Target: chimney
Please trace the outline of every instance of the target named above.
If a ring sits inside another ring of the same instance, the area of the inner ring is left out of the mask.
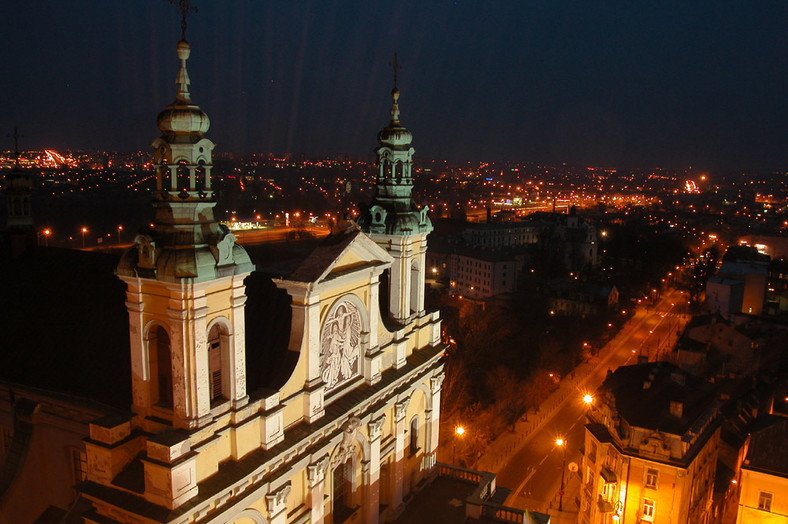
[[[683,415],[683,403],[676,401],[670,401],[670,411],[671,415],[675,416],[676,418],[681,419]]]
[[[648,363],[648,355],[638,355],[637,362],[638,365],[640,365]]]

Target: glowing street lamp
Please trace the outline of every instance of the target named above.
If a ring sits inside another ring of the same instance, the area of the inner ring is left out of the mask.
[[[43,234],[45,239],[45,247],[48,247],[48,240],[51,235],[52,231],[48,228],[43,230]]]
[[[121,232],[123,231],[123,227],[122,225],[118,225],[117,229],[118,241],[118,245],[120,245],[121,241]]]
[[[465,428],[461,426],[456,426],[455,429],[455,438],[453,442],[453,458],[452,463],[456,465],[457,464],[456,459],[456,447],[457,439],[462,437],[463,436],[465,432]]]
[[[592,395],[590,394],[585,394],[583,397],[583,402],[588,406],[589,406],[593,403],[594,399]]]
[[[82,247],[84,250],[85,246],[85,234],[86,234],[88,230],[86,227],[82,227],[81,229],[82,239]]]
[[[563,449],[563,456],[561,472],[561,480],[559,494],[559,512],[563,511],[562,510],[562,503],[564,491],[564,471],[566,468],[566,440],[561,437],[556,439],[555,443],[558,447]]]

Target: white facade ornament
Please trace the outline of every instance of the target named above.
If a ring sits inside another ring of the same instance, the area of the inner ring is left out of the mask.
[[[369,440],[372,441],[380,437],[383,425],[386,420],[386,416],[384,413],[382,416],[372,421],[368,424]]]
[[[266,495],[267,506],[270,514],[278,514],[283,509],[286,504],[286,501],[292,489],[290,481],[271,494]]]
[[[307,475],[309,483],[309,487],[313,488],[324,480],[328,468],[330,464],[330,459],[329,455],[326,455],[314,463],[307,466]]]
[[[355,454],[357,445],[356,440],[356,434],[362,423],[359,418],[353,417],[346,422],[343,428],[343,437],[333,461],[336,464],[340,464],[344,462]]]
[[[433,394],[440,390],[443,382],[445,378],[445,374],[440,374],[430,379],[430,389]]]
[[[402,420],[406,415],[408,406],[410,402],[410,397],[406,397],[406,398],[400,401],[395,404],[395,420],[398,421]]]
[[[327,393],[359,375],[361,371],[360,359],[361,337],[361,317],[356,305],[346,300],[338,305],[324,323],[321,336],[320,353],[320,369],[321,377],[325,384],[325,392]]]

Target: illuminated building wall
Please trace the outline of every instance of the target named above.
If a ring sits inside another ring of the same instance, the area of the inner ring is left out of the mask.
[[[666,363],[652,363],[623,367],[610,374],[599,390],[587,423],[582,470],[581,505],[578,522],[599,524],[652,522],[657,523],[703,523],[709,518],[720,435],[718,408],[712,386]]]

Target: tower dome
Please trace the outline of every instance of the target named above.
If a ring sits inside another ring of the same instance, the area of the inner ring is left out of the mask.
[[[377,139],[381,146],[392,148],[390,149],[404,150],[408,149],[412,141],[412,134],[400,123],[398,102],[400,91],[395,87],[391,93],[393,101],[391,113],[392,117],[390,123],[377,134]]]
[[[162,133],[170,135],[194,135],[201,136],[209,130],[210,121],[206,113],[201,110],[190,98],[189,87],[190,81],[186,67],[186,61],[190,55],[190,45],[182,39],[178,44],[176,50],[181,65],[176,82],[179,86],[175,101],[157,115],[157,126]]]

